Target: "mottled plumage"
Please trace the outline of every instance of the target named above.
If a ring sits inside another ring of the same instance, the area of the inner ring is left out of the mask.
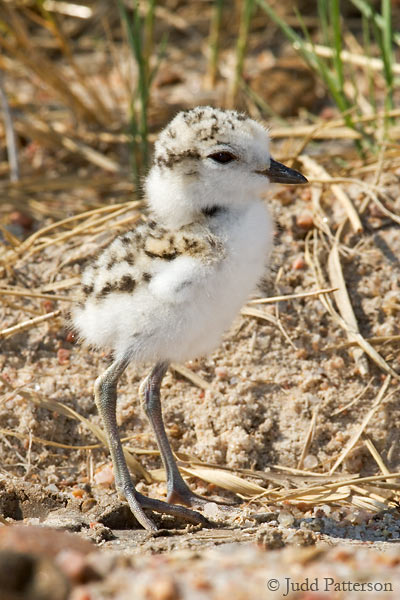
[[[272,160],[269,153],[269,137],[263,126],[239,113],[203,107],[178,114],[160,135],[155,147],[154,163],[146,180],[146,187],[150,216],[147,222],[116,238],[82,274],[82,302],[73,310],[72,320],[81,338],[92,346],[112,349],[115,361],[95,383],[96,401],[104,421],[115,471],[117,487],[127,499],[132,510],[140,522],[149,529],[154,529],[154,524],[143,511],[143,507],[180,516],[194,522],[206,522],[203,516],[191,510],[147,498],[138,493],[131,482],[121,447],[115,419],[116,386],[119,377],[130,361],[156,363],[144,386],[145,409],[155,432],[167,475],[168,501],[200,507],[204,501],[191,492],[179,473],[164,430],[159,399],[161,381],[170,361],[182,361],[203,355],[213,349],[262,275],[267,261],[272,239],[272,227],[268,211],[260,196],[270,182],[302,183],[306,180],[298,173]]]

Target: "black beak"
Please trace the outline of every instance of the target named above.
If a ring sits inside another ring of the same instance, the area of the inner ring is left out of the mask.
[[[270,165],[269,169],[262,171],[262,174],[268,177],[270,181],[274,183],[291,184],[301,184],[308,183],[308,181],[301,173],[282,164],[276,161],[271,158]]]

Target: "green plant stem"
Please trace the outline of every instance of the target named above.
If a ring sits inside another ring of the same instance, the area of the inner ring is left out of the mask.
[[[211,88],[215,85],[219,54],[219,43],[222,14],[224,0],[215,0],[213,7],[212,18],[211,18],[209,38],[209,58],[207,72],[207,85]]]
[[[254,0],[242,0],[242,7],[238,38],[236,48],[236,62],[234,75],[228,98],[228,105],[234,107],[241,79],[242,79],[244,61],[247,45],[250,22],[254,6]]]

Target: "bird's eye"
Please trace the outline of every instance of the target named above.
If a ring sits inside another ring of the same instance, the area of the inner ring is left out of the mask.
[[[234,160],[235,160],[236,157],[232,154],[228,152],[218,152],[210,155],[207,157],[221,164],[226,164]]]

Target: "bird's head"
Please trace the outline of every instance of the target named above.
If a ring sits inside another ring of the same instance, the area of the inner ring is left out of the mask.
[[[165,220],[185,223],[205,209],[216,206],[226,207],[244,204],[258,198],[270,183],[300,184],[308,182],[300,173],[281,164],[271,158],[269,148],[269,134],[261,124],[241,113],[234,111],[217,109],[206,106],[180,112],[161,133],[155,145],[154,163],[146,182],[148,200],[153,211]]]

